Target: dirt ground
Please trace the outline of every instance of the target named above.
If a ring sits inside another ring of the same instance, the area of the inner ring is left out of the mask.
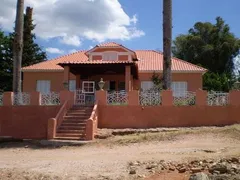
[[[121,180],[128,179],[145,179],[149,180],[154,179],[170,180],[172,179],[187,180],[190,174],[182,174],[180,175],[175,172],[159,172],[149,171],[145,169],[138,171],[133,175],[129,175],[129,163],[138,161],[141,162],[152,162],[162,160],[176,162],[187,162],[192,160],[211,159],[217,159],[227,157],[240,157],[240,125],[233,125],[235,126],[223,127],[183,128],[172,131],[166,131],[150,133],[140,133],[121,136],[117,135],[80,146],[57,147],[53,146],[43,146],[36,142],[0,143],[0,180],[23,180],[28,179],[34,180],[65,179],[69,180],[102,179],[117,179]]]

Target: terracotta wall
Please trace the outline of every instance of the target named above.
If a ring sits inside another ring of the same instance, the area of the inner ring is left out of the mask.
[[[121,48],[98,48],[92,52],[99,52],[112,51],[123,52],[127,52],[125,49]]]
[[[1,107],[0,108],[0,136],[10,136],[15,138],[26,139],[47,139],[47,135],[48,119],[56,116],[56,115],[60,108],[60,106],[3,106]]]
[[[167,127],[183,127],[206,126],[212,126],[216,125],[218,126],[235,124],[240,122],[239,116],[240,106],[218,107],[209,107],[211,106],[199,107],[195,106],[189,107],[166,107],[162,106],[154,107],[146,107],[142,108],[141,106],[99,106],[99,128],[144,128]]]
[[[23,75],[23,91],[25,92],[29,92],[36,91],[37,80],[50,80],[51,82],[51,91],[54,91],[59,92],[64,89],[63,84],[64,73],[62,72],[24,72]],[[72,74],[70,74],[70,80],[73,80],[77,78]]]
[[[51,82],[51,91],[56,91],[58,92],[64,89],[63,84],[63,72],[26,72],[24,73],[23,86],[23,91],[28,92],[35,91],[36,89],[37,80],[50,80]],[[188,83],[188,90],[191,91],[195,91],[202,87],[202,74],[198,73],[173,73],[172,76],[172,80],[175,81],[187,81]],[[153,73],[139,73],[139,79],[137,80],[133,80],[133,89],[135,90],[140,88],[141,86],[141,81],[150,81]],[[98,75],[94,76],[89,80],[100,80],[100,78],[104,78],[104,80],[106,80],[125,81],[125,79],[124,74],[122,75]],[[71,73],[70,77],[71,81],[77,78],[72,74]]]
[[[173,73],[172,76],[172,81],[186,81],[188,84],[188,91],[195,91],[199,89],[202,89],[202,74],[200,73]],[[151,76],[152,78],[153,73],[139,73],[139,80],[135,80],[134,83],[134,89],[138,89],[141,88],[141,81],[151,81]],[[162,76],[162,73],[159,73],[160,76]]]

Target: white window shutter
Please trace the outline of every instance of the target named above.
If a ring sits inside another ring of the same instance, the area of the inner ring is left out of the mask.
[[[43,94],[51,93],[50,92],[50,81],[48,80],[38,80],[37,83],[37,91]]]
[[[154,83],[151,81],[142,81],[141,84],[141,89],[144,90],[148,90],[154,87]]]
[[[69,91],[75,91],[76,89],[76,80],[69,80]]]

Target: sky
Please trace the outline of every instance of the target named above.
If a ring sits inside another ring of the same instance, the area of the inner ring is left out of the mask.
[[[98,44],[104,42],[110,42],[114,41],[134,50],[141,49],[158,49],[162,50],[162,0],[40,0],[25,0],[25,6],[30,6],[34,8],[34,23],[37,25],[35,31],[37,38],[37,42],[47,53],[49,59],[74,52],[78,50],[89,49]],[[239,9],[240,5],[240,0],[173,0],[173,38],[180,34],[186,34],[191,27],[198,21],[204,22],[208,21],[214,23],[217,16],[221,16],[230,27],[232,32],[240,39],[240,13]],[[1,0],[0,13],[0,27],[6,32],[12,31],[14,23],[15,16],[16,0]]]

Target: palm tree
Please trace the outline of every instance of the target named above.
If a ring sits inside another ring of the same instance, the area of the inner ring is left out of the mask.
[[[172,0],[163,0],[163,52],[164,56],[163,63],[163,89],[168,90],[166,89],[171,89],[171,56],[172,48],[171,50],[172,38]]]
[[[14,41],[13,46],[13,60],[14,64],[13,69],[13,92],[15,92],[16,93],[21,92],[21,70],[22,62],[23,44],[23,37],[24,19],[24,0],[17,0],[16,18],[15,25]]]

